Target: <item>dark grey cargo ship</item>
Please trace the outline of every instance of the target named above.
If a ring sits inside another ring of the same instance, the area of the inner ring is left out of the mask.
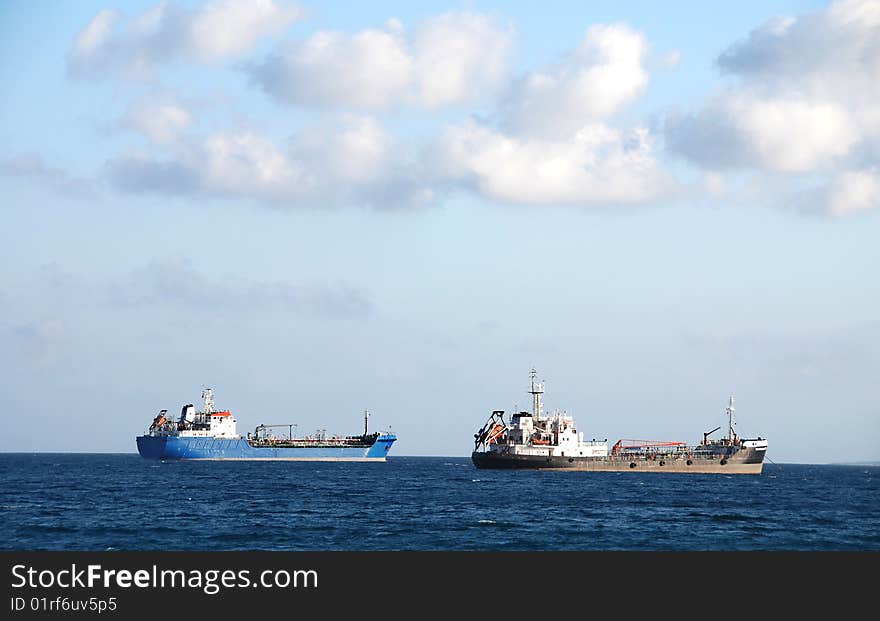
[[[544,387],[533,368],[531,376],[532,412],[515,412],[508,422],[501,410],[494,411],[484,426],[474,435],[475,443],[472,460],[477,469],[533,469],[591,471],[656,472],[740,474],[761,474],[768,441],[760,437],[748,439],[738,437],[734,429],[732,395],[725,411],[728,417],[728,436],[717,440],[708,439],[719,427],[703,434],[703,440],[697,445],[679,442],[621,439],[609,449],[607,441],[584,440],[584,433],[578,433],[573,417],[558,411],[545,416],[542,401]]]

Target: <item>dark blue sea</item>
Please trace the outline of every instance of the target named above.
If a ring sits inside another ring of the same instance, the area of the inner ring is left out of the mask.
[[[880,467],[766,464],[761,476],[511,471],[479,471],[465,458],[392,457],[385,463],[219,462],[152,463],[134,454],[0,454],[0,548],[8,550],[755,550],[880,550]]]

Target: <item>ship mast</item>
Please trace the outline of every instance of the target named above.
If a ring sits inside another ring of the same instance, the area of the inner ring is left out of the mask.
[[[730,395],[729,400],[729,404],[726,409],[726,413],[728,416],[729,421],[728,438],[731,444],[735,444],[734,418],[734,414],[735,410],[734,405],[734,399],[733,395]]]
[[[364,436],[368,436],[368,422],[369,414],[367,409],[365,409],[364,414]]]
[[[213,390],[210,388],[204,388],[202,393],[202,397],[204,401],[204,413],[205,421],[207,424],[210,420],[210,416],[214,409]]]
[[[542,396],[544,392],[544,382],[537,382],[537,373],[534,367],[531,371],[531,390],[529,391],[533,396],[533,417],[535,421],[540,421],[543,412]]]

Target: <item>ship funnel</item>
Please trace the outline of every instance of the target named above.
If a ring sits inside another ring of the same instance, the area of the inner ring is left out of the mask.
[[[195,418],[195,409],[194,404],[187,404],[182,407],[180,418],[180,422],[186,422],[190,423],[194,422]]]

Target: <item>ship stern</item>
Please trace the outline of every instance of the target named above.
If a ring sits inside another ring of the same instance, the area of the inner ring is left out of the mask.
[[[137,442],[138,452],[143,458],[150,459],[160,459],[164,456],[166,444],[168,438],[164,436],[157,436],[143,435],[136,438]]]

